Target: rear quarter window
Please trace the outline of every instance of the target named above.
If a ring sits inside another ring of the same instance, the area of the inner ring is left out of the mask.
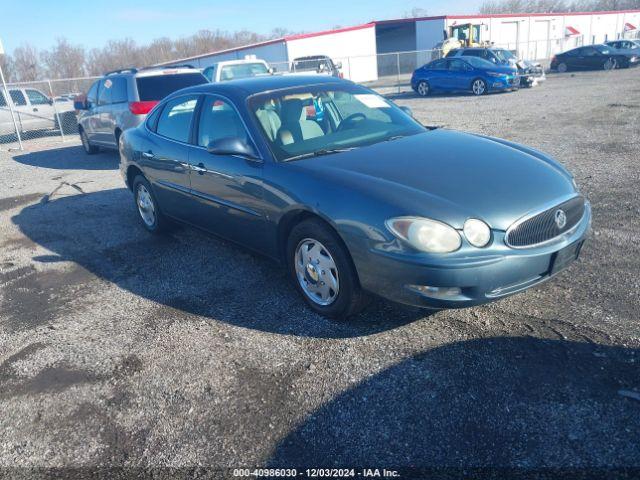
[[[198,71],[193,73],[167,75],[158,75],[136,78],[136,82],[140,101],[158,101],[178,90],[192,86],[208,83],[207,79]]]

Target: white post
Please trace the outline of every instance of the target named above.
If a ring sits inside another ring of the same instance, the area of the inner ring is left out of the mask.
[[[401,92],[400,79],[400,52],[396,53],[397,61],[397,84],[398,94],[402,93]]]
[[[19,129],[16,121],[15,114],[13,108],[13,102],[9,94],[6,84],[5,78],[0,63],[0,81],[1,81],[5,97],[6,103],[9,108],[17,137],[19,145],[20,150],[23,150],[23,147]],[[0,57],[4,55],[4,51],[3,44],[0,38]]]
[[[54,98],[51,82],[48,78],[47,82],[49,89],[50,96],[54,110],[54,113],[57,120],[60,131],[61,137],[63,143],[65,141],[64,132],[64,128],[59,116],[58,112]]]

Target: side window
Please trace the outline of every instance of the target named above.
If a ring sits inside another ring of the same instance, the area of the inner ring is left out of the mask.
[[[0,107],[6,107],[7,105],[7,104],[4,93],[3,91],[0,91]]]
[[[12,100],[15,106],[22,106],[26,105],[26,100],[23,94],[20,90],[15,90],[15,89],[9,91]]]
[[[243,123],[239,115],[233,107],[226,101],[214,96],[205,96],[200,114],[198,133],[198,145],[206,147],[212,142],[224,138],[237,137],[247,141],[247,133]]]
[[[50,104],[50,99],[40,92],[40,91],[32,89],[27,89],[25,90],[31,104],[34,105],[39,105]]]
[[[204,69],[203,74],[210,82],[213,82],[214,77],[215,73],[215,64],[214,66],[210,66]]]
[[[598,55],[598,53],[595,49],[591,48],[583,48],[581,54],[581,55],[585,56],[589,56],[589,57]]]
[[[189,137],[191,124],[197,101],[197,96],[192,95],[190,96],[182,96],[171,100],[166,103],[158,120],[156,131],[157,134],[180,142],[189,142]]]
[[[89,90],[87,94],[87,98],[86,100],[89,107],[94,107],[97,103],[97,96],[99,81],[95,81]]]
[[[457,59],[451,59],[449,63],[449,70],[454,71],[466,71],[467,69],[467,65],[464,61]]]
[[[428,68],[432,70],[445,70],[446,68],[446,60],[442,59],[434,61],[429,64],[428,63]]]
[[[464,53],[464,55],[468,56],[481,57],[486,57],[486,55],[485,51],[481,50],[466,50]]]
[[[105,105],[111,103],[112,92],[113,82],[111,78],[107,78],[101,81],[98,95],[98,105]]]
[[[163,109],[162,105],[158,106],[158,107],[153,109],[147,117],[146,124],[147,128],[155,133],[156,129],[158,120],[160,113]]]
[[[128,101],[127,84],[127,79],[124,77],[117,77],[112,80],[113,83],[111,87],[111,103],[123,103]]]

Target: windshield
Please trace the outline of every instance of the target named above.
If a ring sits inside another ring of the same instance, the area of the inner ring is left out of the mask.
[[[282,161],[292,160],[309,156],[330,153],[337,150],[350,149],[425,132],[425,128],[389,101],[365,88],[354,85],[327,85],[313,88],[307,87],[292,89],[275,95],[270,93],[257,95],[251,98],[250,107],[262,128],[262,132],[276,159]]]
[[[479,68],[485,69],[488,68],[492,68],[492,69],[496,68],[496,65],[491,62],[484,59],[478,57],[464,56],[463,59],[474,67]]]
[[[513,53],[511,51],[503,49],[495,49],[497,50],[493,50],[495,54],[501,61],[505,62],[511,60],[517,60]]]
[[[604,45],[594,45],[594,48],[598,50],[601,53],[605,55],[609,54],[611,52],[610,48]]]
[[[308,58],[299,58],[294,60],[292,65],[292,69],[294,72],[307,71],[314,71],[318,72],[325,71],[332,71],[331,61],[326,57],[310,57]]]
[[[253,63],[246,63],[223,66],[220,72],[220,80],[223,81],[244,78],[268,74],[268,68],[264,63],[258,62]]]

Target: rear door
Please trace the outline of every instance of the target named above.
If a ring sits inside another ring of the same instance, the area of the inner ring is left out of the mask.
[[[36,123],[33,113],[27,101],[27,99],[22,89],[10,89],[9,92],[14,108],[14,112],[17,116],[17,122],[21,131],[26,131],[35,130],[34,124]]]
[[[161,210],[168,215],[188,221],[193,205],[190,194],[189,159],[191,131],[198,95],[180,95],[167,102],[160,113],[156,125],[151,126],[148,141],[143,150],[135,153],[148,180],[152,183],[153,189]]]
[[[93,143],[96,141],[98,133],[99,114],[97,110],[99,105],[97,103],[99,87],[101,81],[96,81],[91,86],[87,94],[85,104],[86,102],[87,109],[80,112],[79,123],[82,127],[90,141]]]
[[[50,129],[54,128],[56,124],[55,115],[55,111],[52,100],[39,90],[26,88],[25,90],[30,106],[31,111],[33,115],[33,129]]]
[[[0,135],[8,135],[15,134],[15,128],[11,112],[11,108],[7,101],[4,90],[0,90]],[[19,122],[18,114],[14,113],[16,123]]]
[[[262,173],[263,161],[250,160],[232,155],[215,155],[208,152],[206,148],[213,141],[230,137],[240,138],[251,145],[252,141],[243,121],[231,102],[225,98],[213,95],[204,95],[194,138],[197,146],[192,148],[189,160],[191,167],[191,187],[195,202],[190,221],[214,233],[260,251],[264,241],[264,227]]]
[[[95,142],[103,145],[112,146],[112,142],[111,140],[112,134],[109,130],[109,123],[107,120],[110,112],[111,104],[111,96],[113,83],[112,79],[108,77],[100,81],[98,92],[97,106],[95,110],[96,118],[95,123],[94,140]]]

